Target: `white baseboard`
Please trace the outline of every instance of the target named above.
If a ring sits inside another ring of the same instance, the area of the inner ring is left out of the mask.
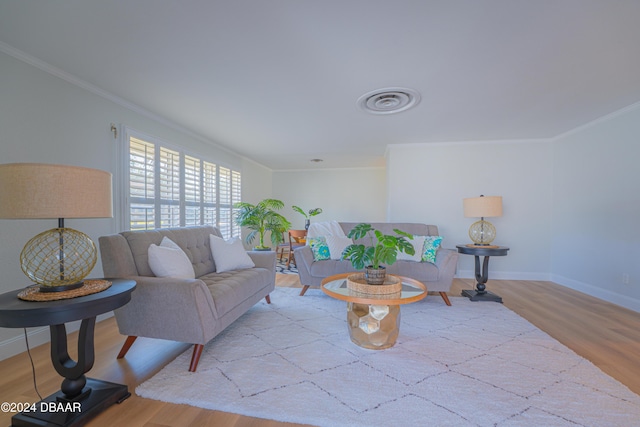
[[[623,307],[640,313],[640,300],[629,296],[617,293],[598,287],[558,275],[551,275],[551,281],[553,282],[566,287],[600,299]]]
[[[16,332],[15,336],[0,342],[0,361],[27,351],[23,330],[17,328],[12,330]],[[32,349],[50,341],[50,331],[48,327],[40,327],[36,328],[29,328],[27,334],[30,348]],[[67,334],[73,332],[79,329],[81,321],[66,323]],[[112,312],[97,316],[97,322],[99,322],[113,316]]]
[[[19,329],[14,329],[19,334],[0,343],[0,360],[3,360],[26,351],[27,349],[23,330]],[[49,327],[40,327],[40,328],[28,330],[27,334],[30,348],[33,348],[46,343],[50,340]]]
[[[549,281],[600,299],[623,307],[640,313],[640,300],[631,297],[627,295],[620,294],[601,288],[558,275],[543,273],[513,272],[489,271],[489,283],[491,279],[498,280],[521,280],[544,281]],[[458,270],[455,278],[468,279],[475,279],[475,271],[471,270]]]
[[[513,272],[495,271],[489,270],[489,282],[491,279],[498,280],[521,280],[544,281],[551,281],[549,273],[529,272]],[[475,279],[475,270],[458,270],[455,277],[465,279]]]

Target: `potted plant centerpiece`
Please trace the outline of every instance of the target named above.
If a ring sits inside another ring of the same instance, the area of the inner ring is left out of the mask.
[[[348,233],[348,237],[356,240],[368,236],[370,240],[370,245],[358,244],[354,244],[350,245],[343,251],[342,258],[350,260],[354,268],[360,270],[365,269],[365,279],[368,284],[377,285],[384,283],[386,275],[386,269],[383,264],[388,266],[395,263],[399,251],[411,255],[415,255],[415,250],[413,246],[407,239],[412,240],[412,235],[398,229],[393,229],[397,236],[390,235],[386,235],[375,229],[370,224],[362,223],[357,225]]]
[[[255,205],[245,202],[239,202],[233,205],[236,210],[234,219],[237,224],[252,230],[246,237],[245,241],[250,245],[258,234],[259,239],[258,245],[253,248],[256,250],[270,250],[271,248],[265,245],[264,239],[266,231],[270,232],[271,242],[276,246],[283,241],[283,233],[287,231],[291,226],[290,222],[282,215],[275,211],[284,208],[284,203],[276,199],[264,199]]]
[[[295,205],[291,207],[295,211],[299,213],[305,217],[305,230],[308,230],[310,225],[310,217],[312,217],[318,215],[322,213],[322,209],[321,208],[317,208],[311,209],[307,212],[306,212],[301,208]]]

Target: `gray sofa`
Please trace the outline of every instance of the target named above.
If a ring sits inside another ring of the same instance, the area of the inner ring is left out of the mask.
[[[120,333],[128,336],[118,356],[122,359],[138,336],[164,339],[195,344],[189,371],[195,371],[204,345],[264,297],[270,304],[269,294],[275,288],[275,252],[248,252],[256,267],[218,273],[211,253],[209,234],[221,237],[217,228],[209,226],[192,227],[124,232],[114,235],[100,237],[99,241],[104,277],[109,278],[128,278],[136,281],[137,286],[129,303],[114,311]],[[148,263],[148,249],[151,244],[159,245],[165,235],[182,248],[192,263],[196,279],[181,279],[169,277],[155,277]]]
[[[429,292],[438,292],[447,305],[451,305],[446,292],[450,290],[457,266],[458,252],[440,247],[437,253],[435,264],[427,262],[416,262],[400,260],[387,268],[387,273],[413,278],[425,284]],[[309,287],[319,287],[323,279],[332,275],[356,271],[349,260],[327,260],[315,261],[312,251],[309,246],[295,249],[294,253],[297,267],[303,288],[300,295],[304,295]],[[375,228],[386,234],[396,235],[392,229],[399,229],[413,235],[437,236],[439,235],[437,226],[417,223],[369,223]],[[346,236],[351,229],[359,223],[339,222]],[[367,237],[354,242],[358,243],[369,244]]]

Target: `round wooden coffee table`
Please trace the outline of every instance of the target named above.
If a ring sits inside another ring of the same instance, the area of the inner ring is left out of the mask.
[[[427,288],[423,283],[407,277],[397,276],[402,282],[402,291],[392,294],[370,294],[353,291],[347,287],[347,277],[354,273],[346,273],[327,277],[321,283],[321,288],[324,293],[334,298],[347,302],[347,319],[350,338],[355,344],[364,348],[378,350],[392,347],[395,343],[399,332],[400,320],[400,305],[419,301],[427,296]]]

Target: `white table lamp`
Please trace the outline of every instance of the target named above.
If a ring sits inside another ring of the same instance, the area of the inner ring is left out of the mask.
[[[481,195],[480,197],[468,198],[463,199],[464,217],[480,217],[481,219],[472,224],[469,230],[469,235],[474,244],[480,246],[489,246],[496,236],[496,229],[492,224],[483,219],[487,217],[498,217],[502,216],[502,196],[485,196]]]

